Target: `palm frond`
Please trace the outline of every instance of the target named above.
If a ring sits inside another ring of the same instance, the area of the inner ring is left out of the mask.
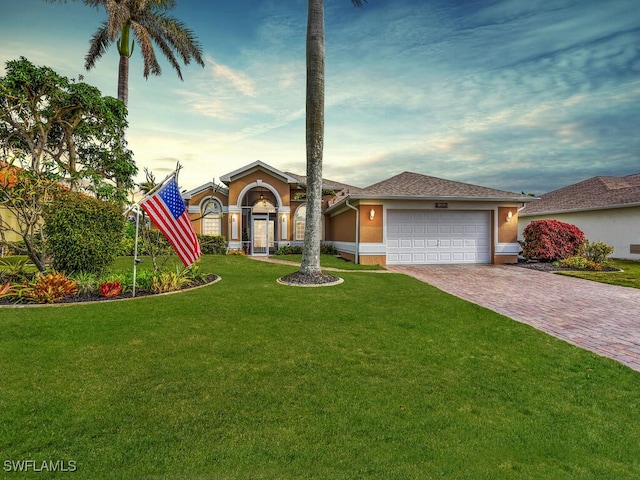
[[[144,69],[143,74],[144,78],[148,78],[149,74],[160,76],[162,71],[155,54],[152,42],[152,38],[149,30],[139,23],[133,23],[131,26],[135,37],[139,43],[144,62]]]
[[[108,26],[106,20],[99,29],[95,32],[90,41],[90,45],[89,50],[85,57],[85,70],[91,70],[106,51],[112,42],[108,34]]]

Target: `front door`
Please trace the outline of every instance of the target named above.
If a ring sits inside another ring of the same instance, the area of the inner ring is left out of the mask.
[[[252,255],[268,255],[268,246],[269,232],[268,217],[265,215],[257,215],[253,217],[252,240]]]

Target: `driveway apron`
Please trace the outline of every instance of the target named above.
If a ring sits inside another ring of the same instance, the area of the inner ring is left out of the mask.
[[[513,266],[487,265],[422,265],[418,266],[387,266],[388,270],[409,275],[454,295],[492,310],[600,355],[611,358],[635,370],[640,371],[640,289],[616,286]]]

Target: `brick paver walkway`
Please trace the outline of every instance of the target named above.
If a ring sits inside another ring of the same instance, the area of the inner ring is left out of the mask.
[[[618,361],[640,372],[640,289],[615,286],[513,266],[481,265],[425,265],[421,266],[388,266],[388,270],[409,275],[447,292],[527,324],[570,343]]]

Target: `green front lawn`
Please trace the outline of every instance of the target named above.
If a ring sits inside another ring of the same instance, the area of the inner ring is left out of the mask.
[[[107,303],[0,310],[0,457],[6,470],[7,461],[75,461],[75,479],[414,479],[437,478],[486,479],[637,479],[640,472],[640,373],[564,342],[406,276],[394,274],[340,273],[345,283],[327,288],[303,288],[278,285],[275,278],[294,272],[296,267],[254,261],[243,257],[204,256],[203,267],[222,276],[220,283],[183,293]],[[19,478],[61,478],[66,475],[42,473],[4,475]]]
[[[368,265],[354,264],[354,263],[334,255],[322,254],[320,258],[321,267],[328,268],[335,268],[345,270],[384,270],[384,268],[379,265]],[[288,261],[300,264],[302,259],[302,254],[293,254],[291,255],[274,255],[269,258],[276,260]]]
[[[622,270],[622,272],[557,272],[562,274],[590,280],[603,283],[636,288],[640,288],[640,262],[629,260],[612,260],[611,265]]]

